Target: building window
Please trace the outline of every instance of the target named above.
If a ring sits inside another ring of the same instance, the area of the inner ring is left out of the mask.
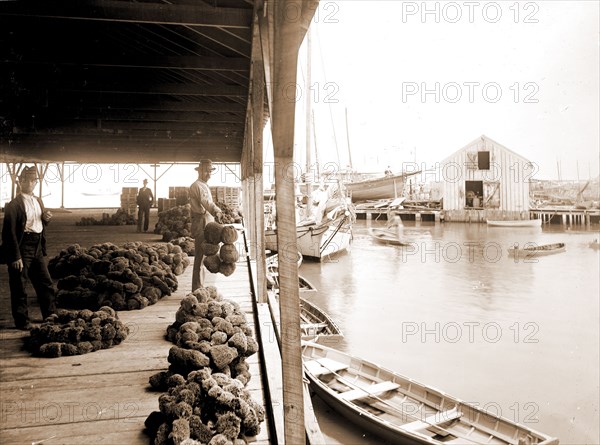
[[[478,169],[481,170],[489,170],[490,168],[490,152],[488,151],[479,151],[478,154]]]

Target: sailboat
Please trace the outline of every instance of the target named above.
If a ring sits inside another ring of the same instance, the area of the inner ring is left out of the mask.
[[[356,219],[354,209],[343,184],[339,178],[320,178],[316,175],[311,175],[311,137],[314,131],[310,124],[312,112],[311,94],[308,94],[306,100],[306,173],[302,176],[309,178],[316,176],[316,182],[301,183],[297,184],[298,195],[296,217],[297,246],[298,250],[304,258],[318,260],[348,249],[352,238],[352,226]],[[277,240],[277,230],[275,222],[275,207],[273,203],[268,203],[269,213],[265,219],[267,226],[265,232],[265,248],[274,252],[278,251]],[[307,35],[307,72],[306,81],[308,90],[311,84],[310,74],[311,44],[310,29]]]

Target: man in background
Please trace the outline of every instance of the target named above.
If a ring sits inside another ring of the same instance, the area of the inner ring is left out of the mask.
[[[143,228],[144,232],[148,232],[149,222],[150,208],[153,202],[153,195],[151,190],[147,186],[148,180],[144,178],[143,183],[143,187],[139,191],[137,198],[137,203],[139,207],[138,212],[137,232],[141,232],[142,226],[142,219],[143,221]]]
[[[55,312],[55,292],[46,261],[46,232],[45,228],[52,218],[51,212],[46,210],[41,198],[33,196],[33,190],[38,180],[36,167],[25,167],[18,178],[20,193],[6,205],[2,233],[2,243],[3,255],[8,268],[12,315],[17,329],[26,330],[31,329],[26,290],[27,279],[31,282],[36,293],[43,319],[45,319]]]
[[[198,179],[190,186],[189,193],[191,209],[191,216],[192,220],[191,227],[192,236],[195,240],[195,249],[193,270],[192,277],[192,291],[204,286],[205,271],[203,266],[204,254],[202,247],[204,240],[204,229],[207,223],[214,220],[215,216],[219,221],[221,217],[221,209],[214,204],[210,190],[207,183],[215,169],[212,165],[212,160],[201,160],[200,165],[194,169],[198,172]]]

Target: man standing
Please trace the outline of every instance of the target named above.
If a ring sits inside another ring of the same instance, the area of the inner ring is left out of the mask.
[[[204,257],[204,253],[201,246],[204,241],[204,229],[207,223],[214,220],[213,216],[221,219],[221,209],[214,204],[212,198],[210,190],[207,183],[215,169],[212,165],[212,160],[201,160],[200,165],[194,169],[198,171],[198,178],[190,187],[189,192],[192,222],[191,227],[192,236],[195,240],[195,253],[192,278],[192,291],[200,287],[204,286],[204,281],[205,271],[203,265]]]
[[[137,232],[141,232],[142,226],[142,219],[143,221],[143,228],[144,232],[148,231],[149,224],[149,220],[150,208],[153,202],[153,195],[151,190],[147,186],[148,180],[144,178],[143,183],[143,187],[139,191],[137,198],[137,203],[139,207],[138,212]]]
[[[46,261],[46,233],[45,228],[52,216],[51,212],[45,209],[42,200],[38,197],[33,196],[33,190],[38,180],[36,167],[25,167],[18,178],[21,193],[6,205],[2,233],[2,245],[8,266],[9,284],[11,295],[11,309],[16,328],[23,330],[31,329],[28,309],[27,296],[25,290],[27,279],[31,282],[35,290],[43,318],[46,318],[55,312],[55,292]]]

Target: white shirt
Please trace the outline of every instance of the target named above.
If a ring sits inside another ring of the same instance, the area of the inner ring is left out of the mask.
[[[33,195],[22,193],[22,197],[24,202],[27,216],[27,222],[25,228],[25,232],[31,232],[40,233],[43,231],[42,216],[42,211],[38,201]]]
[[[210,190],[207,184],[199,179],[190,186],[189,191],[191,210],[191,214],[204,214],[208,211],[213,216],[222,210],[214,204]]]

